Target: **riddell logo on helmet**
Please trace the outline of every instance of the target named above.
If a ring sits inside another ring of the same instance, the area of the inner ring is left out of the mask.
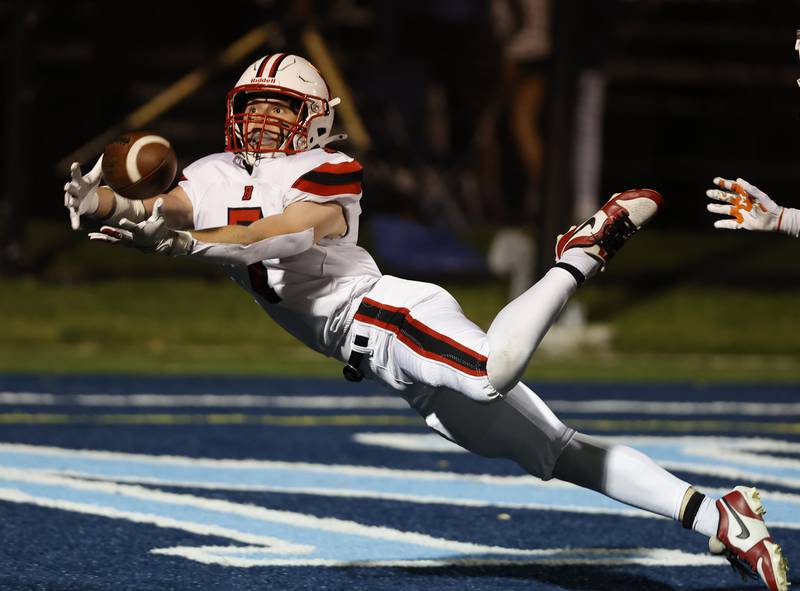
[[[275,78],[273,77],[265,78],[261,77],[263,78],[255,78],[251,79],[251,83],[268,84],[274,84],[275,82]]]

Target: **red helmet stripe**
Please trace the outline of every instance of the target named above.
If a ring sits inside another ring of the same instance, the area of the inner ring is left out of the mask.
[[[270,78],[274,78],[277,72],[278,68],[280,64],[286,56],[288,54],[278,54],[270,69],[268,77]]]
[[[270,55],[266,55],[268,56],[265,56],[260,65],[258,69],[256,77],[262,77],[263,75],[264,70],[267,63],[272,56]]]

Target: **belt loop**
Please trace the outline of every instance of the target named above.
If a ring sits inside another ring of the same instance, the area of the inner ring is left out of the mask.
[[[349,381],[354,382],[358,382],[362,380],[364,376],[363,372],[360,368],[364,355],[370,352],[368,348],[369,340],[367,336],[363,335],[356,335],[351,346],[351,353],[347,363],[343,369],[343,376]]]

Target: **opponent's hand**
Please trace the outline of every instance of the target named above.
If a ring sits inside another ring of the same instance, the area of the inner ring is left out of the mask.
[[[784,208],[778,205],[762,191],[745,180],[740,178],[733,181],[717,177],[713,181],[720,189],[707,190],[706,195],[710,198],[726,204],[716,203],[707,204],[708,211],[718,214],[732,216],[728,219],[721,219],[714,222],[715,228],[728,229],[743,229],[759,231],[773,232],[781,230],[780,223]]]
[[[97,194],[97,189],[102,178],[102,154],[91,170],[86,175],[82,175],[80,165],[76,162],[72,163],[70,171],[71,180],[64,185],[64,204],[69,213],[72,229],[77,230],[80,226],[80,215],[92,215],[97,211],[99,200]]]
[[[164,254],[175,256],[188,254],[191,250],[193,239],[189,232],[173,230],[167,227],[165,218],[161,212],[164,200],[159,197],[154,204],[151,216],[147,220],[137,223],[124,219],[120,220],[119,227],[109,226],[102,226],[99,232],[94,232],[87,234],[91,240],[135,248],[143,252]]]

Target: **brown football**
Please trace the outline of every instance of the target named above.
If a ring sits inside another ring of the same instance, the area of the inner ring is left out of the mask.
[[[157,134],[146,131],[136,131],[122,134],[106,146],[103,156],[102,170],[106,183],[118,194],[131,199],[145,199],[162,193],[168,189],[174,180],[177,169],[177,157],[168,140]]]

